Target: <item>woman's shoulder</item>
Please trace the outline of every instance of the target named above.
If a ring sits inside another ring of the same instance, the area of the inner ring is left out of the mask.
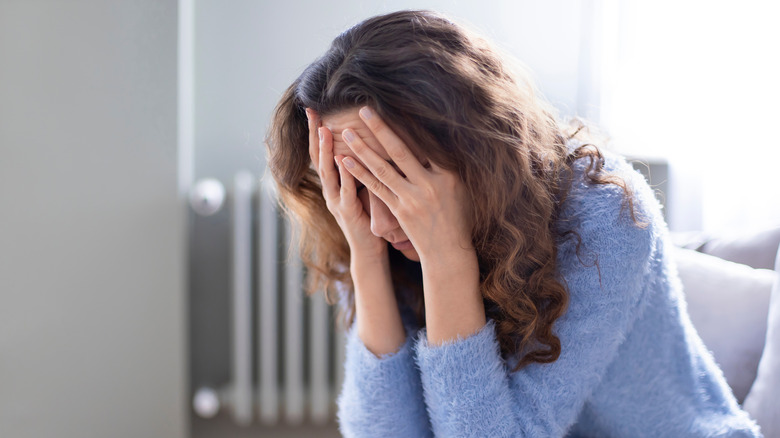
[[[660,232],[665,228],[659,203],[644,177],[627,162],[625,158],[611,151],[601,148],[602,164],[602,174],[611,177],[610,182],[603,184],[594,183],[586,176],[592,160],[587,156],[576,160],[571,167],[571,185],[561,207],[557,227],[564,232],[570,230],[576,231],[585,244],[598,252],[607,251],[618,251],[644,258],[648,257]]]

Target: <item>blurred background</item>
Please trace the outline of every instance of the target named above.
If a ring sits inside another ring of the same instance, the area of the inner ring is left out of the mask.
[[[658,189],[672,231],[739,232],[777,225],[780,221],[780,183],[778,179],[780,100],[780,7],[772,2],[553,0],[363,2],[355,0],[312,1],[0,0],[0,437],[177,437],[338,436],[333,414],[340,381],[341,335],[332,329],[333,314],[320,299],[304,299],[300,291],[301,265],[287,257],[290,230],[275,210],[265,175],[264,137],[270,114],[282,91],[346,28],[369,16],[400,9],[435,9],[476,29],[529,66],[540,89],[564,116],[583,116],[603,127],[615,141],[611,148],[637,161]]]

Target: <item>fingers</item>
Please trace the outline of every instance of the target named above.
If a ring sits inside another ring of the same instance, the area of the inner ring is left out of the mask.
[[[332,135],[329,129],[325,127],[319,127],[317,130],[318,134],[319,148],[319,165],[318,170],[322,184],[324,196],[328,199],[337,197],[339,193],[338,181],[339,177],[335,167],[335,163],[333,155],[333,146]]]
[[[312,109],[306,107],[309,133],[309,151],[310,157],[321,179],[323,194],[326,198],[333,198],[340,194],[348,199],[356,198],[356,183],[354,177],[346,170],[341,162],[342,156],[333,158],[333,139],[332,134],[328,128],[320,127],[319,115]],[[340,171],[336,171],[334,167],[339,167]]]
[[[344,156],[340,155],[335,158],[339,168],[339,173],[341,185],[341,189],[340,194],[343,199],[352,199],[356,197],[356,186],[355,179],[345,167],[343,161]]]
[[[425,178],[426,170],[420,162],[409,149],[403,140],[395,134],[389,126],[382,121],[375,111],[366,106],[360,109],[359,114],[361,118],[384,148],[392,160],[411,182],[416,183]]]
[[[365,143],[357,134],[353,129],[346,129],[342,131],[342,136],[347,145],[364,164],[378,180],[395,192],[403,186],[406,182],[400,174],[384,159],[368,146]]]
[[[366,188],[379,197],[392,211],[397,203],[398,197],[381,181],[362,165],[358,164],[356,160],[350,157],[345,157],[341,160],[343,164],[342,168],[350,173],[356,179],[364,184]],[[395,172],[390,166],[390,172]],[[388,162],[384,164],[389,167]],[[395,175],[400,178],[397,174]]]

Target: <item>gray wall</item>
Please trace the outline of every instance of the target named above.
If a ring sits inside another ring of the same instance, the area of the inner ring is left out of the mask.
[[[184,287],[184,205],[177,192],[177,3],[173,1],[0,1],[0,437],[183,437],[187,435]]]
[[[215,0],[192,0],[194,4],[195,102],[195,178],[215,177],[229,184],[235,171],[241,167],[259,174],[265,167],[265,150],[263,140],[272,110],[282,93],[304,69],[327,49],[333,38],[361,20],[380,13],[403,9],[434,9],[472,26],[530,67],[543,94],[567,116],[577,112],[581,64],[580,55],[582,7],[579,1],[559,0],[541,2],[528,0],[451,1],[447,0],[368,2],[357,0],[317,1],[267,1],[237,0],[226,2]]]

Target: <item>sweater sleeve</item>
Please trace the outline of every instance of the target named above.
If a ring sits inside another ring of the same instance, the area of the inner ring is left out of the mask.
[[[378,357],[368,350],[359,337],[354,326],[347,331],[345,371],[343,387],[337,402],[339,427],[344,437],[431,437],[432,434],[423,398],[419,371],[416,366],[413,347],[414,333],[407,326],[407,339],[398,352]]]
[[[516,372],[510,372],[514,362],[505,363],[501,356],[495,330],[495,323],[491,320],[476,334],[437,346],[427,344],[425,329],[420,331],[415,347],[427,407],[435,436],[452,437],[510,437],[563,436],[575,422],[586,401],[600,381],[641,310],[642,297],[651,267],[655,239],[652,226],[640,227],[633,223],[618,194],[606,188],[606,197],[596,195],[573,200],[579,223],[578,232],[582,239],[582,263],[575,251],[576,241],[559,245],[559,270],[569,291],[570,301],[566,313],[555,322],[554,329],[561,342],[561,356],[551,364],[532,363]]]

